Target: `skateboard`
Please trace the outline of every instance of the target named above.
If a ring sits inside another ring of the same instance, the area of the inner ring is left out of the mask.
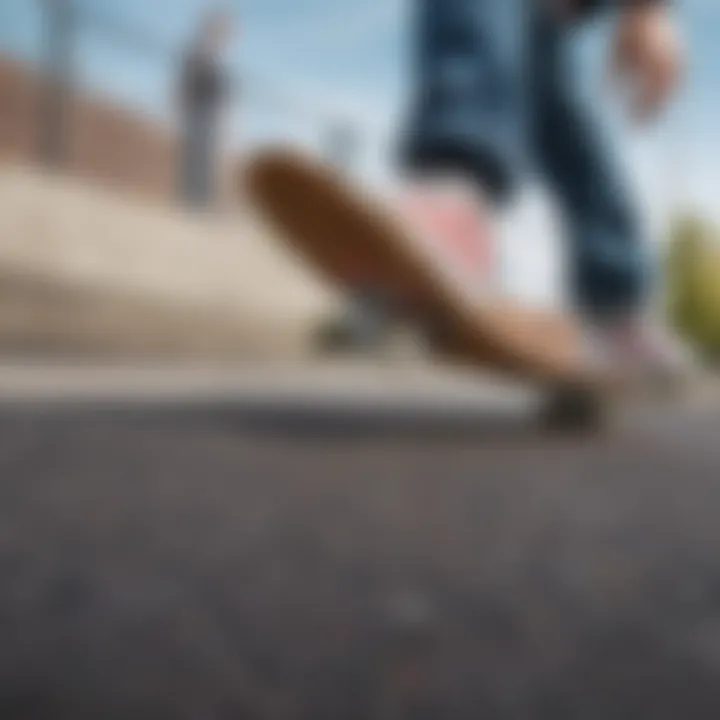
[[[608,406],[608,388],[591,375],[583,363],[578,329],[570,317],[530,308],[499,296],[480,300],[432,259],[390,206],[366,194],[332,168],[297,151],[279,148],[261,151],[247,164],[244,182],[251,199],[296,253],[322,273],[329,282],[349,291],[365,283],[384,290],[393,297],[398,310],[421,325],[430,339],[433,355],[535,383],[545,392],[543,419],[554,427],[596,428],[604,424]]]

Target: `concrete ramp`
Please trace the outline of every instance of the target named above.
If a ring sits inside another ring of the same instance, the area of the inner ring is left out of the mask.
[[[0,168],[0,350],[143,355],[204,356],[223,358],[303,355],[309,351],[313,329],[332,309],[338,298],[278,241],[248,209],[216,217],[192,215],[125,197],[82,181],[47,176],[29,168],[7,166]]]

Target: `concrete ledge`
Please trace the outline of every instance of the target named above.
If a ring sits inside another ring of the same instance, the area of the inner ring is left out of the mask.
[[[63,178],[49,178],[27,168],[7,166],[0,168],[0,298],[3,308],[0,321],[0,347],[66,351],[192,355],[227,357],[306,353],[312,328],[333,309],[338,298],[280,244],[250,212],[222,217],[200,217],[117,196],[106,190]]]

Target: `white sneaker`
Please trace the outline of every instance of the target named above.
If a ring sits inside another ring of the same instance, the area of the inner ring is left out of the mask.
[[[424,254],[430,264],[470,296],[491,296],[499,290],[499,279],[497,249],[498,226],[491,204],[485,197],[481,187],[459,177],[442,175],[413,180],[397,194],[394,202],[400,221],[418,244],[417,249]]]
[[[498,276],[495,257],[495,225],[489,203],[484,200],[482,189],[458,177],[443,175],[411,179],[392,193],[388,205],[394,218],[404,230],[415,252],[423,256],[428,266],[434,268],[465,299],[475,301],[493,294],[497,290]],[[377,346],[400,308],[394,307],[393,294],[398,288],[376,288],[370,283],[359,289],[348,302],[348,312],[339,325],[340,333],[334,333],[347,339],[350,346]],[[414,304],[413,298],[396,298],[395,302]]]
[[[593,368],[602,373],[636,382],[653,384],[657,382],[676,384],[689,380],[697,371],[698,363],[690,349],[665,326],[643,317],[628,316],[609,321],[590,324],[585,329],[586,354]]]

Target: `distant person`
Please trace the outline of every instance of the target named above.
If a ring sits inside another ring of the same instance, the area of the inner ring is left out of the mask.
[[[227,110],[230,98],[230,79],[223,65],[223,56],[231,41],[234,31],[232,18],[228,12],[217,10],[209,14],[202,23],[183,60],[181,75],[181,130],[182,150],[180,174],[180,192],[185,205],[198,209],[205,209],[212,206],[216,200],[219,173],[218,162],[220,154],[220,135],[223,112]]]

